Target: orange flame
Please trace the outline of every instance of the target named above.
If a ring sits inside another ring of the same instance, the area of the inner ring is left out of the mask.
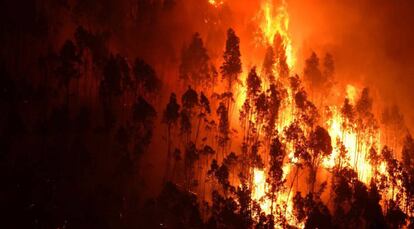
[[[261,9],[259,17],[261,20],[259,24],[261,32],[264,37],[264,41],[262,41],[265,45],[269,45],[273,44],[274,38],[278,34],[282,37],[282,41],[285,48],[288,66],[291,68],[295,65],[295,59],[291,40],[288,32],[289,26],[289,15],[287,9],[287,3],[283,0],[279,7],[274,4],[274,0],[265,0],[261,5]]]
[[[208,0],[208,3],[215,7],[219,7],[219,6],[223,5],[224,2],[221,0]]]

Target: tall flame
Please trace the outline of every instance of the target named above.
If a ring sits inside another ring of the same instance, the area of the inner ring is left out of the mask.
[[[286,53],[287,61],[289,68],[293,67],[295,63],[295,59],[292,46],[292,42],[289,35],[289,15],[287,9],[287,3],[283,0],[279,6],[275,5],[275,0],[264,0],[261,5],[261,9],[259,18],[261,19],[259,26],[264,37],[264,41],[266,45],[272,45],[275,37],[278,33],[282,37],[282,41],[285,48]]]

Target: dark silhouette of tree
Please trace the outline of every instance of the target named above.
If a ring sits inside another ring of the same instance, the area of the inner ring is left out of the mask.
[[[231,178],[232,181],[234,181],[234,176],[236,167],[239,161],[239,157],[233,152],[232,152],[226,156],[223,160],[223,165],[225,165],[229,170],[231,172],[230,175],[233,174],[233,176]]]
[[[142,60],[137,58],[134,63],[133,70],[133,71],[135,78],[135,87],[138,93],[147,94],[151,95],[160,90],[162,84],[160,79],[157,76],[155,71],[152,66],[151,66]]]
[[[208,55],[207,50],[204,45],[199,33],[195,33],[192,38],[191,44],[187,47],[184,47],[181,56],[181,63],[179,67],[179,77],[187,83],[191,83],[195,85],[200,85],[206,88],[210,87],[212,82],[212,75],[210,69],[209,61],[210,59]]]
[[[297,220],[301,222],[305,221],[305,228],[332,228],[332,218],[328,209],[322,202],[319,196],[310,193],[304,197],[302,197],[300,192],[297,192],[293,199],[294,214]]]
[[[139,97],[133,106],[132,111],[132,117],[135,133],[134,138],[136,142],[134,149],[135,156],[141,156],[147,149],[151,141],[153,135],[153,131],[155,119],[157,114],[153,106],[146,101],[143,97]]]
[[[404,187],[404,191],[407,198],[407,200],[405,203],[405,212],[408,216],[410,212],[414,212],[414,202],[413,204],[414,196],[414,141],[410,134],[408,134],[405,138],[403,147],[402,152],[402,165],[404,169],[403,175],[402,178],[402,186]],[[413,220],[411,217],[411,221]],[[413,222],[410,223],[413,224]]]
[[[335,71],[335,67],[333,57],[330,53],[326,53],[325,57],[324,58],[323,64],[324,68],[323,74],[325,75],[327,79],[332,79],[333,75]]]
[[[241,226],[244,228],[251,228],[254,223],[252,215],[253,211],[253,206],[254,204],[252,199],[252,195],[251,191],[244,181],[243,183],[242,181],[242,185],[237,188],[236,192],[236,196],[239,204],[239,208],[238,213],[240,215],[241,221]]]
[[[262,75],[266,76],[268,81],[272,83],[274,83],[276,79],[275,80],[274,69],[276,62],[275,55],[272,47],[270,45],[266,50],[266,51],[262,67]]]
[[[312,52],[311,56],[306,60],[305,64],[304,75],[305,79],[309,81],[314,89],[319,89],[323,88],[323,87],[327,81],[326,76],[322,74],[322,73],[319,67],[319,59],[315,52]]]
[[[203,119],[205,123],[208,123],[207,116],[211,114],[211,110],[210,103],[206,95],[202,92],[200,94],[200,110],[198,114],[198,121],[196,134],[195,139],[195,144],[197,144],[198,138],[200,131],[200,129],[202,122]]]
[[[310,169],[309,180],[310,188],[310,192],[313,193],[314,189],[314,185],[316,181],[317,171],[322,160],[324,158],[328,156],[332,153],[332,149],[331,140],[329,133],[323,128],[318,125],[315,130],[310,134],[309,145],[311,150],[310,159],[307,163],[308,163]]]
[[[71,40],[67,40],[62,47],[59,53],[58,60],[59,58],[59,64],[56,70],[58,79],[60,85],[65,87],[66,93],[66,106],[69,102],[69,88],[71,80],[80,77],[80,69],[79,65],[81,64],[81,60],[76,46]]]
[[[287,79],[289,76],[289,67],[287,64],[286,47],[280,34],[278,33],[277,33],[274,38],[274,41],[273,41],[275,49],[276,62],[277,66],[278,74],[280,79]]]
[[[296,93],[300,88],[301,84],[301,80],[300,80],[298,75],[296,74],[290,77],[289,78],[289,85],[293,92]]]
[[[108,54],[108,50],[106,46],[106,41],[108,37],[107,33],[93,33],[89,31],[82,26],[78,26],[76,30],[74,35],[76,43],[79,48],[80,53],[83,54],[85,49],[89,49],[91,53],[94,64],[99,67],[103,66],[107,60]]]
[[[259,77],[256,72],[256,67],[253,67],[250,71],[247,78],[247,95],[249,99],[254,100],[258,95],[261,90],[261,80]]]
[[[192,109],[199,105],[199,101],[197,92],[189,86],[187,90],[182,96],[181,100],[183,108],[189,111],[192,111]]]
[[[224,197],[220,195],[218,191],[214,190],[212,193],[212,205],[211,209],[212,209],[211,217],[207,224],[209,228],[248,228],[244,226],[241,217],[237,212],[238,204],[233,198],[229,197]]]
[[[292,182],[289,188],[288,195],[288,199],[293,186],[293,185],[299,174],[299,170],[303,168],[303,165],[305,162],[310,160],[310,158],[307,140],[304,132],[301,128],[299,122],[296,120],[290,124],[284,131],[284,135],[286,139],[287,143],[289,143],[293,144],[294,157],[300,160],[295,161],[290,161],[295,165],[296,169]]]
[[[333,57],[330,53],[326,53],[325,57],[324,55],[323,64],[322,75],[326,82],[324,82],[324,87],[322,91],[322,96],[330,96],[330,95],[332,92],[333,87],[335,84],[336,83],[334,77],[335,69],[335,65]],[[322,100],[321,103],[324,104],[324,100]]]
[[[100,88],[101,94],[103,94],[108,97],[119,96],[122,94],[122,83],[121,85],[122,73],[117,58],[113,55],[111,54],[104,68],[103,73],[103,78],[101,82]]]
[[[229,28],[227,32],[227,38],[225,51],[223,55],[224,62],[220,68],[221,73],[224,79],[228,81],[228,86],[227,91],[231,93],[234,82],[238,82],[238,76],[242,71],[242,64],[240,58],[241,55],[239,46],[240,40],[235,33],[234,29]]]
[[[269,89],[267,91],[268,96],[267,97],[268,110],[266,120],[265,132],[268,137],[269,135],[269,140],[271,136],[275,136],[276,134],[276,127],[277,121],[279,117],[279,111],[281,106],[282,100],[286,97],[287,91],[282,88],[279,87],[274,84],[271,84]]]
[[[374,115],[372,112],[373,100],[372,98],[369,94],[369,90],[368,88],[364,88],[359,99],[358,100],[355,106],[355,110],[357,114],[356,124],[358,129],[366,131],[371,134],[372,134],[374,130],[378,128]]]
[[[117,58],[111,54],[108,59],[103,70],[103,77],[100,83],[99,89],[100,97],[102,104],[105,127],[110,130],[114,125],[116,121],[115,104],[117,100],[123,93],[121,80],[122,78],[122,74]]]
[[[299,107],[299,114],[298,114],[301,121],[305,123],[308,127],[312,128],[317,122],[319,115],[316,106],[310,101],[308,99],[306,91],[302,88],[301,87],[296,93],[294,97],[295,104],[298,109]]]
[[[270,147],[270,160],[269,165],[268,176],[266,181],[270,186],[267,194],[271,201],[271,213],[273,216],[274,205],[275,200],[276,202],[276,196],[277,192],[283,189],[283,184],[286,182],[283,178],[283,162],[286,152],[284,146],[277,137],[273,139]]]
[[[386,228],[385,222],[379,202],[381,198],[375,183],[371,181],[370,190],[361,182],[358,179],[357,173],[348,167],[345,167],[334,171],[332,179],[333,207],[333,222],[335,227],[342,228],[357,227],[372,228]]]
[[[199,210],[199,205],[195,194],[180,189],[180,187],[168,181],[164,186],[159,196],[152,204],[148,203],[146,205],[146,210],[142,212],[144,214],[139,222],[140,222],[143,227],[150,228],[158,227],[179,228],[199,228],[203,227],[203,222]]]
[[[187,144],[190,139],[191,132],[192,127],[190,113],[186,109],[182,109],[180,113],[180,133],[181,135],[185,135],[185,142],[183,143]]]
[[[198,181],[193,179],[195,175],[194,166],[195,162],[200,159],[199,158],[199,153],[194,143],[190,141],[186,146],[185,151],[184,159],[185,171],[185,186],[186,190],[190,190],[194,187],[198,185]]]
[[[165,176],[167,180],[167,176],[170,174],[171,154],[171,131],[173,126],[177,125],[178,120],[180,116],[180,106],[177,102],[177,99],[175,93],[171,93],[170,97],[169,102],[166,107],[163,114],[163,118],[162,122],[166,124],[167,126],[167,163],[165,175]]]
[[[407,217],[405,213],[401,210],[397,203],[392,200],[390,200],[386,215],[385,217],[387,221],[390,228],[403,228],[403,227],[406,223],[406,219]]]
[[[350,102],[348,98],[345,98],[343,105],[341,108],[341,113],[344,118],[342,125],[346,130],[351,130],[353,129],[353,125],[355,122],[355,111],[353,106]]]
[[[220,102],[219,107],[218,107],[216,112],[218,117],[219,117],[218,131],[219,132],[218,136],[218,140],[219,146],[223,148],[223,153],[227,144],[230,139],[229,135],[230,133],[230,129],[228,115],[228,111],[226,107],[223,102]]]

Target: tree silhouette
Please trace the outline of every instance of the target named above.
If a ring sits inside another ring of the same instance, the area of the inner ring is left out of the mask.
[[[333,57],[330,53],[326,53],[326,54],[323,60],[323,69],[322,74],[324,79],[325,78],[328,81],[324,83],[328,88],[332,88],[332,87],[334,84],[334,80],[335,66]],[[327,90],[328,92],[330,91],[328,90]]]
[[[198,185],[198,181],[197,180],[193,180],[194,176],[194,165],[197,160],[199,160],[199,153],[194,143],[190,141],[186,146],[184,158],[185,172],[185,186],[186,190],[190,190],[194,187]]]
[[[165,176],[167,180],[167,176],[170,174],[171,154],[171,131],[172,127],[176,125],[178,121],[180,114],[180,106],[177,102],[177,99],[175,93],[171,93],[169,101],[164,111],[163,116],[162,122],[166,124],[167,124],[167,161]]]
[[[277,33],[274,38],[274,41],[273,41],[275,49],[275,52],[277,67],[279,78],[284,79],[288,78],[289,76],[289,67],[287,64],[286,47],[280,34],[278,33]]]
[[[135,87],[137,91],[143,93],[151,95],[152,94],[160,90],[161,86],[161,81],[157,76],[155,70],[148,64],[142,60],[137,58],[134,63],[133,70],[133,71],[135,78]]]
[[[332,152],[331,138],[328,132],[324,128],[317,126],[315,130],[310,134],[309,145],[312,153],[309,155],[311,156],[310,161],[306,162],[309,164],[310,172],[309,176],[310,188],[310,192],[313,193],[314,191],[314,185],[316,181],[317,171],[320,164],[323,158],[329,156]]]
[[[189,86],[187,90],[182,96],[181,100],[183,108],[189,111],[192,111],[192,109],[199,105],[199,101],[197,92]]]
[[[343,105],[341,108],[341,113],[344,118],[342,125],[345,128],[343,129],[351,130],[353,129],[353,125],[355,122],[355,113],[354,108],[350,102],[348,98],[345,98]]]
[[[270,45],[266,50],[266,51],[262,67],[262,75],[266,76],[268,81],[271,83],[274,83],[276,79],[275,80],[274,69],[276,62],[275,55],[272,47]]]
[[[151,141],[153,134],[154,123],[156,116],[156,112],[153,106],[146,101],[143,97],[138,97],[138,98],[134,105],[132,109],[132,119],[134,122],[135,128],[135,134],[134,138],[136,139],[136,143],[134,151],[136,156],[142,155],[147,149]]]
[[[270,148],[270,158],[268,176],[266,183],[271,184],[267,194],[271,201],[271,210],[270,212],[273,216],[274,203],[276,200],[276,193],[282,189],[285,181],[283,178],[283,161],[286,153],[284,147],[277,136],[274,140],[273,138]]]
[[[220,145],[223,149],[223,152],[229,140],[230,129],[228,117],[228,111],[223,102],[220,102],[219,107],[218,107],[216,112],[219,118],[219,122],[218,129],[219,133],[218,138],[219,147]]]
[[[181,56],[181,63],[179,67],[179,75],[181,79],[188,83],[191,83],[195,85],[201,85],[207,88],[211,86],[212,80],[212,75],[210,71],[209,58],[207,50],[204,45],[199,33],[195,33],[192,38],[191,44],[187,47],[184,47]]]
[[[200,110],[198,116],[198,121],[196,134],[195,139],[195,144],[197,144],[198,137],[200,132],[200,127],[202,123],[202,120],[204,120],[204,122],[208,122],[206,116],[211,114],[211,110],[210,103],[206,95],[202,92],[200,94]]]
[[[238,76],[242,71],[242,64],[240,58],[241,55],[239,46],[240,40],[235,33],[234,29],[229,28],[227,32],[227,38],[225,51],[223,55],[224,62],[220,68],[221,73],[224,79],[228,81],[228,86],[227,91],[231,93],[234,82],[238,82]]]
[[[312,52],[311,56],[306,60],[304,72],[304,77],[312,84],[312,88],[318,88],[316,89],[322,88],[322,87],[326,81],[326,80],[325,76],[321,73],[319,66],[319,59],[315,52]]]
[[[58,60],[59,58],[59,64],[56,70],[58,78],[59,84],[65,87],[66,93],[66,106],[69,102],[69,90],[70,82],[72,79],[80,77],[80,70],[79,66],[81,62],[77,49],[75,45],[71,40],[67,40],[62,47],[59,53]]]
[[[259,77],[256,72],[256,67],[253,67],[250,71],[247,78],[247,95],[249,99],[254,100],[258,95],[261,90],[261,80]]]

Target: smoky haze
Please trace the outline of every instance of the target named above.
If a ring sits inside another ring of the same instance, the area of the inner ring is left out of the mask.
[[[341,83],[355,83],[370,87],[378,92],[381,97],[381,101],[386,104],[395,104],[399,106],[405,118],[405,122],[412,132],[414,125],[413,99],[414,95],[414,64],[414,33],[412,29],[414,24],[413,1],[388,1],[384,0],[374,1],[362,0],[364,1],[288,1],[288,6],[291,22],[290,26],[294,43],[298,48],[298,60],[302,62],[309,54],[313,50],[319,53],[330,52],[334,55],[337,75]]]
[[[304,60],[310,55],[311,51],[316,51],[321,58],[327,51],[333,54],[336,67],[336,76],[340,84],[355,84],[361,87],[368,86],[381,97],[376,103],[382,105],[394,104],[399,106],[405,117],[405,121],[410,130],[414,130],[414,115],[412,98],[414,97],[414,64],[414,33],[411,27],[414,25],[413,2],[408,0],[396,1],[379,0],[347,1],[343,0],[337,1],[307,1],[287,0],[287,6],[290,18],[289,28],[296,56],[295,72],[302,74]],[[252,42],[256,25],[253,20],[260,7],[260,1],[241,1],[228,0],[221,6],[215,9],[205,1],[177,1],[172,9],[157,13],[158,18],[150,20],[151,27],[142,24],[135,33],[129,29],[124,32],[121,40],[126,40],[130,45],[125,52],[136,53],[145,57],[160,70],[168,82],[173,83],[182,47],[189,41],[193,33],[199,32],[206,44],[211,58],[218,65],[222,62],[221,56],[224,46],[225,32],[228,27],[233,27],[240,36],[242,56],[262,56],[254,51],[255,46]],[[261,61],[254,63],[249,62],[252,58],[244,59],[243,67],[245,72],[253,65],[260,65]],[[139,44],[146,44],[140,48]],[[168,61],[159,61],[166,58]]]

